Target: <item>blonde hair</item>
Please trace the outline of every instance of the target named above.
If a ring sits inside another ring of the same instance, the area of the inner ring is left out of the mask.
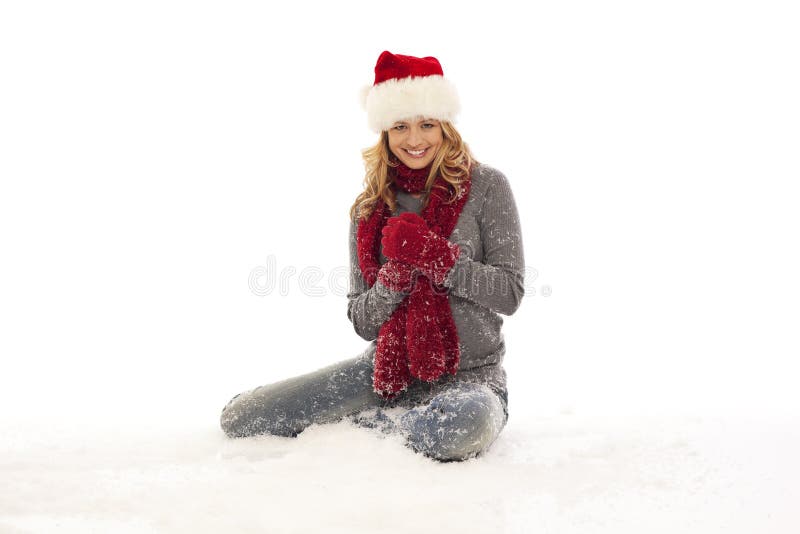
[[[391,188],[389,168],[397,165],[391,162],[392,155],[388,140],[388,131],[382,131],[377,145],[361,150],[366,170],[364,181],[364,190],[357,197],[349,212],[351,221],[355,222],[357,213],[360,219],[368,218],[382,199],[393,212],[396,208],[396,194]],[[453,125],[447,121],[440,121],[443,135],[443,142],[433,160],[430,173],[426,182],[423,208],[427,206],[431,187],[439,175],[455,189],[447,204],[455,202],[461,192],[463,182],[468,180],[471,167],[477,162]]]

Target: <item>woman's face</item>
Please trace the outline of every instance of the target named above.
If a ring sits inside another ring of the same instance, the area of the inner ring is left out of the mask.
[[[388,131],[389,149],[403,163],[411,169],[422,169],[431,163],[442,145],[443,139],[442,127],[438,120],[428,119],[412,119],[396,122]]]

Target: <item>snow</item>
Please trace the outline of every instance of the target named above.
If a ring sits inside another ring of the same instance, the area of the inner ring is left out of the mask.
[[[127,428],[51,423],[45,427],[34,421],[3,424],[0,442],[0,468],[4,482],[0,495],[0,533],[173,532],[342,532],[390,533],[414,528],[422,531],[603,533],[746,532],[791,533],[800,523],[798,496],[800,429],[796,421],[658,417],[526,417],[518,413],[484,457],[460,463],[436,463],[403,447],[398,437],[359,427],[347,421],[310,427],[296,438],[266,437],[229,440],[205,420],[135,425]]]

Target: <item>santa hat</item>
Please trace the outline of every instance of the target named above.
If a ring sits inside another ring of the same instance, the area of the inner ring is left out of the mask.
[[[460,109],[459,99],[454,86],[444,77],[442,68],[438,60],[434,57],[417,58],[412,56],[398,55],[385,51],[379,57],[375,67],[375,80],[373,85],[365,87],[362,93],[362,104],[367,113],[369,127],[377,133],[388,130],[396,121],[410,119],[418,116],[453,122]]]

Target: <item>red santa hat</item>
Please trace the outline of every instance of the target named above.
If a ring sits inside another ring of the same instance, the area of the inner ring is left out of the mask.
[[[365,88],[362,94],[362,104],[367,113],[369,127],[377,133],[387,130],[397,121],[421,117],[453,122],[460,109],[459,99],[454,86],[444,77],[441,65],[435,57],[426,57],[422,58],[393,54],[385,50],[379,57],[375,67],[375,80],[373,85]]]

